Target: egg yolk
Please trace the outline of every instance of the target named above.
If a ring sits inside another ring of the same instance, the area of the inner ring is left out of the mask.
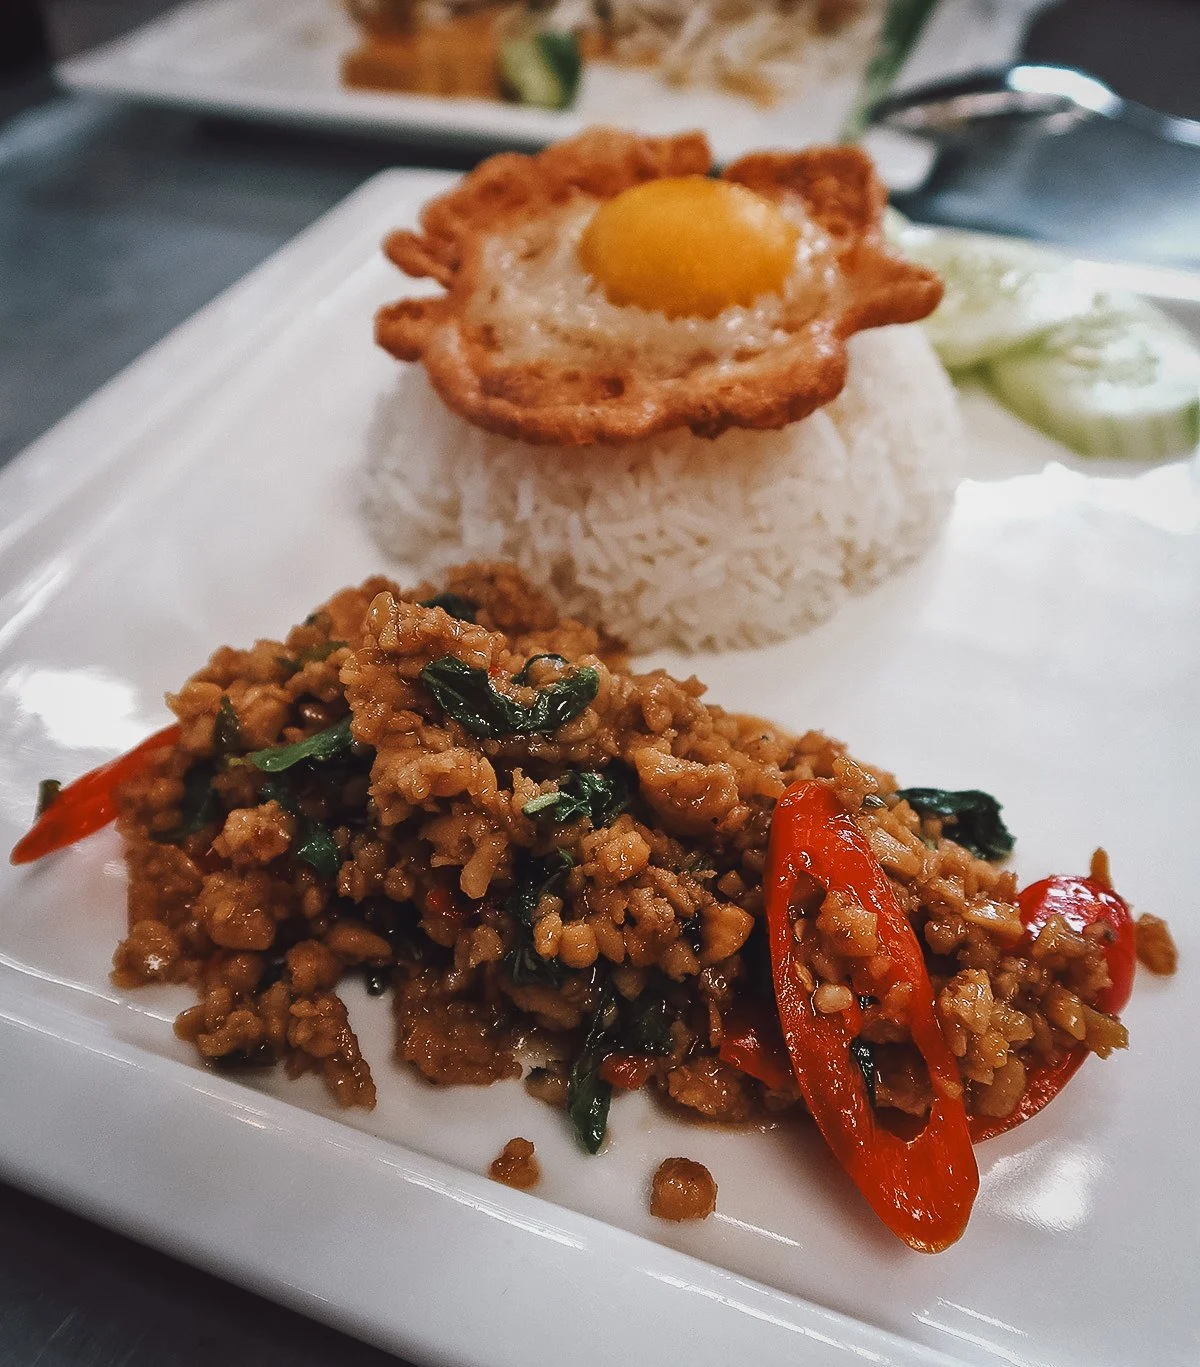
[[[660,178],[628,189],[602,205],[589,222],[579,242],[579,258],[612,303],[658,311],[672,318],[687,316],[711,318],[733,305],[747,306],[764,293],[781,293],[792,268],[799,231],[772,202],[738,184],[699,176]]]

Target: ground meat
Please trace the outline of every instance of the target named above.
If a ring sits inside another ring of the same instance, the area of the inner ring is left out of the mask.
[[[530,1190],[540,1181],[540,1166],[536,1158],[534,1143],[523,1138],[515,1137],[508,1142],[489,1168],[489,1175],[492,1179],[519,1190]]]
[[[565,1071],[558,1067],[539,1067],[531,1070],[524,1083],[526,1091],[531,1095],[558,1109],[564,1109],[567,1103],[568,1078]]]
[[[753,1093],[747,1076],[713,1058],[701,1058],[678,1066],[667,1075],[667,1092],[673,1102],[696,1111],[705,1118],[733,1123],[747,1121],[754,1113]]]
[[[654,1174],[651,1187],[650,1212],[656,1217],[673,1221],[707,1218],[716,1208],[717,1185],[707,1168],[699,1163],[679,1156],[663,1160]]]
[[[1178,958],[1176,946],[1165,921],[1149,912],[1138,917],[1135,925],[1138,960],[1153,973],[1161,975],[1175,974]]]
[[[396,989],[395,1008],[398,1058],[413,1065],[429,1082],[487,1084],[501,1079],[520,1076],[521,1069],[514,1056],[514,1041],[506,1009],[459,994],[472,977],[452,971],[440,974],[428,969],[403,981]]]
[[[281,640],[219,650],[170,700],[183,734],[123,790],[120,823],[129,867],[128,934],[114,955],[114,983],[187,982],[198,997],[176,1027],[214,1067],[281,1064],[291,1073],[316,1070],[340,1105],[373,1105],[375,1089],[337,989],[345,974],[368,975],[371,992],[392,991],[397,1058],[430,1082],[484,1084],[521,1075],[518,1049],[533,1041],[548,1064],[525,1081],[530,1092],[563,1107],[573,1063],[604,1072],[711,1120],[738,1124],[801,1105],[795,1086],[770,1090],[718,1058],[727,1015],[751,996],[770,1002],[762,884],[774,804],[793,782],[824,783],[868,842],[925,951],[939,1021],[962,1072],[968,1108],[990,1117],[1010,1113],[1030,1072],[1081,1046],[1103,1055],[1127,1042],[1123,1025],[1097,1008],[1109,983],[1103,936],[1052,918],[1030,946],[1017,910],[1015,875],[973,855],[899,797],[894,777],[851,759],[842,744],[812,730],[799,735],[708,704],[698,679],[629,671],[622,645],[596,627],[564,618],[509,565],[467,565],[408,594],[383,578],[338,593]],[[874,909],[810,881],[793,906],[793,970],[826,1017],[855,1012],[858,1034],[876,1050],[876,1104],[920,1116],[930,1107],[930,1079],[910,1036],[913,984],[892,980]],[[1155,972],[1174,969],[1174,947],[1161,920],[1138,921],[1139,955]],[[327,746],[319,757],[264,773],[251,752],[305,742]],[[511,721],[584,683],[576,708],[539,731]],[[448,664],[464,691],[456,708],[430,688],[428,670]],[[574,794],[561,821],[547,814],[546,801]],[[1107,883],[1107,859],[1098,851],[1092,876]]]

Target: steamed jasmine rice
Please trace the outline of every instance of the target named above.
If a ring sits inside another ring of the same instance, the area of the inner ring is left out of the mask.
[[[934,540],[951,506],[963,440],[953,389],[917,324],[876,328],[849,339],[849,379],[838,397],[803,420],[773,432],[732,428],[713,440],[679,429],[628,446],[585,451],[527,444],[486,431],[454,414],[434,392],[419,364],[405,366],[394,389],[380,401],[370,432],[363,493],[369,525],[385,552],[435,571],[470,557],[511,560],[552,595],[563,614],[605,622],[638,651],[670,646],[691,650],[758,646],[794,635],[829,617],[849,593],[862,591],[922,553]]]

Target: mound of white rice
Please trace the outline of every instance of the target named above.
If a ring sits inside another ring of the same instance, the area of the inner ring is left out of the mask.
[[[562,449],[529,445],[475,428],[445,407],[418,366],[408,366],[373,416],[363,499],[370,526],[385,552],[430,574],[454,562],[480,558],[512,560],[571,615],[602,622],[640,652],[671,645],[690,650],[756,646],[796,634],[829,616],[848,593],[863,590],[920,553],[933,540],[951,505],[963,437],[953,389],[918,324],[870,330],[851,339],[849,381],[834,403],[777,433],[734,429],[711,441],[680,430],[625,448]]]

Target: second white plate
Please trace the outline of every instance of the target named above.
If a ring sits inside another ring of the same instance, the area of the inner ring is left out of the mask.
[[[69,87],[213,113],[407,139],[430,145],[538,146],[567,136],[592,123],[625,126],[650,134],[701,128],[708,134],[718,160],[729,161],[752,149],[835,140],[855,97],[860,73],[852,72],[772,109],[762,109],[739,97],[701,89],[671,90],[653,72],[591,63],[575,107],[561,113],[478,99],[446,99],[350,90],[338,83],[339,58],[357,42],[354,28],[334,0],[194,0],[123,38],[60,64],[57,75]],[[1048,0],[942,0],[901,75],[901,84],[913,84],[1013,59],[1030,15]],[[894,135],[875,135],[871,145],[885,177],[894,187],[919,182],[929,158],[921,143]]]

